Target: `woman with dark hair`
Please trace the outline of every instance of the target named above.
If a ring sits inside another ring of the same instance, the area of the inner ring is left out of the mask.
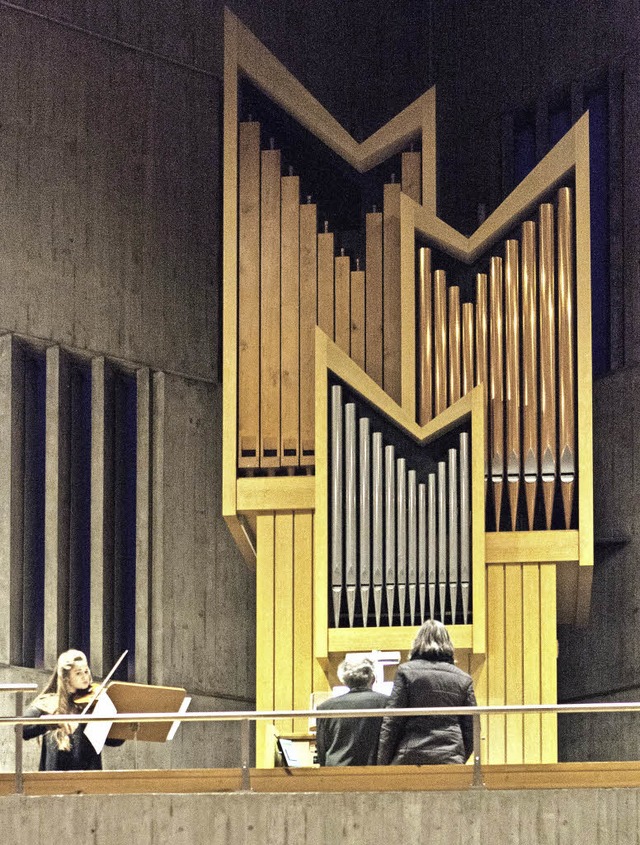
[[[388,705],[389,708],[419,707],[451,707],[474,706],[476,703],[472,678],[454,665],[454,648],[445,626],[436,620],[427,620],[417,632],[407,663],[399,665]],[[473,729],[472,716],[446,716],[384,717],[379,740],[378,765],[397,764],[421,764],[465,763],[473,751]]]

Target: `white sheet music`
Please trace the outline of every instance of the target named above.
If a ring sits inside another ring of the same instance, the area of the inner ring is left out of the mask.
[[[112,722],[107,721],[103,722],[88,722],[85,728],[85,735],[89,740],[95,749],[96,753],[100,754],[103,748],[109,732],[112,726]],[[117,714],[116,707],[108,696],[107,692],[103,691],[98,698],[95,706],[93,710],[93,714],[103,716],[112,716]]]

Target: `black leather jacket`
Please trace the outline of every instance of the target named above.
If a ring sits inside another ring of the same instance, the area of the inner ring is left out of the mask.
[[[473,751],[473,725],[471,716],[405,717],[395,717],[385,716],[381,730],[378,754],[378,765],[395,764],[421,764],[464,763]],[[476,703],[471,676],[448,662],[434,662],[417,657],[398,667],[393,689],[387,707],[417,707],[474,706]]]

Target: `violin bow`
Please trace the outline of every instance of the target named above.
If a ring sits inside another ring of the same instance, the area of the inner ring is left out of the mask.
[[[82,710],[80,715],[85,715],[105,688],[107,684],[117,669],[120,664],[128,653],[128,649],[125,649],[102,682],[93,694],[83,710]]]

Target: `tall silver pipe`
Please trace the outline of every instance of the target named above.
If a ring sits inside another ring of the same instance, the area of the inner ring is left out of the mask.
[[[426,604],[427,562],[427,497],[426,484],[420,483],[418,486],[418,589],[420,621],[421,623],[425,621],[427,611]]]
[[[343,524],[343,447],[342,414],[342,387],[334,384],[331,391],[331,549],[332,571],[332,587],[334,622],[334,626],[338,628],[343,585],[343,536],[342,532]]]
[[[458,586],[459,574],[459,539],[458,516],[459,509],[458,498],[458,457],[456,448],[449,448],[448,453],[448,485],[447,489],[448,511],[449,564],[449,589],[451,609],[451,624],[455,624],[456,620]]]
[[[356,405],[352,403],[347,403],[344,410],[345,416],[345,560],[345,578],[349,625],[353,628],[357,579],[357,512],[356,437]]]
[[[468,432],[461,432],[460,437],[460,482],[459,486],[460,516],[460,574],[462,601],[463,624],[467,624],[468,620],[471,562],[471,518],[470,495],[470,469],[469,436]]]
[[[407,471],[405,458],[398,458],[396,462],[396,489],[397,539],[396,572],[400,625],[404,625],[407,583]]]
[[[385,458],[385,579],[387,601],[388,623],[392,626],[396,581],[396,490],[395,467],[395,449],[393,445],[387,445],[384,450]]]
[[[440,606],[440,617],[443,624],[445,620],[447,576],[447,558],[448,554],[447,537],[447,519],[448,513],[446,493],[446,486],[447,466],[446,461],[439,461],[438,466],[438,482],[437,486],[438,502],[438,575]]]
[[[372,485],[373,501],[372,530],[372,561],[373,591],[376,626],[380,628],[381,622],[382,598],[384,581],[383,574],[384,501],[383,462],[383,448],[382,433],[374,432],[371,439],[372,449]]]
[[[418,529],[417,508],[417,474],[415,470],[409,470],[407,474],[407,568],[409,611],[409,619],[411,626],[415,624],[417,578],[417,533]]]
[[[435,473],[430,473],[428,477],[427,500],[427,526],[428,548],[428,576],[429,598],[429,618],[435,619],[437,571],[437,477]]]
[[[359,421],[359,562],[360,592],[362,611],[363,626],[367,627],[371,577],[371,556],[370,551],[372,490],[371,485],[371,453],[370,422],[367,417],[361,417]]]

